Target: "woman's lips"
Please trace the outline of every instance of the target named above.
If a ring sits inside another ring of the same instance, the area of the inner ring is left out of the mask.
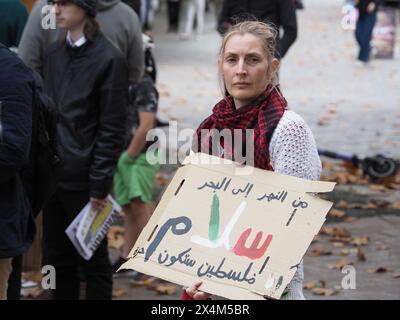
[[[247,82],[238,82],[234,83],[234,86],[240,88],[242,88],[247,87],[251,84]]]

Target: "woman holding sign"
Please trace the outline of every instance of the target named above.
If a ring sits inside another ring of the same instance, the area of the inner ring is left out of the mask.
[[[252,157],[246,156],[246,163],[255,167],[305,179],[318,180],[321,172],[321,164],[312,132],[302,118],[293,111],[288,110],[287,103],[280,90],[277,79],[277,72],[279,65],[279,60],[275,58],[276,43],[277,33],[273,27],[265,23],[252,21],[239,23],[231,28],[224,36],[219,56],[219,71],[221,82],[226,93],[225,98],[215,105],[211,115],[202,122],[197,130],[197,135],[194,140],[193,150],[235,160],[245,145],[250,142],[246,136],[239,142],[229,146],[227,141],[219,141],[217,146],[213,146],[213,132],[228,129],[233,133],[234,128],[244,130],[252,129],[251,143],[254,143]],[[285,299],[304,299],[302,288],[303,284],[303,265],[301,261],[295,275],[282,296]],[[198,282],[183,291],[183,299],[194,299],[199,300],[208,299],[212,296],[199,290],[202,282]],[[202,134],[201,129],[208,129],[209,135]]]

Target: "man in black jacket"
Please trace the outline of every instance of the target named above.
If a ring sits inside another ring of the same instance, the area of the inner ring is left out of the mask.
[[[34,222],[31,210],[31,206],[23,186],[20,174],[23,167],[28,164],[31,142],[32,120],[32,105],[34,82],[33,76],[30,71],[16,55],[0,44],[0,175],[0,300],[6,298],[7,281],[11,271],[11,264],[12,258],[20,255],[26,251],[32,243],[34,235]]]
[[[272,23],[278,31],[281,27],[283,30],[283,36],[279,39],[277,47],[277,58],[283,58],[292,44],[293,44],[297,36],[297,21],[294,3],[293,0],[224,0],[218,23],[218,31],[222,34],[232,25],[244,20],[252,20],[256,19],[268,23]]]
[[[78,300],[80,294],[79,269],[86,279],[86,299],[112,299],[112,275],[107,246],[107,239],[103,240],[91,259],[87,261],[81,258],[65,234],[65,230],[89,200],[94,208],[101,209],[105,203],[105,198],[109,194],[117,161],[124,147],[126,131],[128,88],[128,69],[126,61],[120,51],[103,36],[94,17],[96,13],[96,0],[53,0],[58,27],[68,29],[65,41],[53,43],[45,52],[43,71],[45,92],[53,99],[59,112],[59,122],[57,128],[60,150],[64,165],[56,193],[45,208],[43,214],[44,263],[52,265],[56,268],[56,289],[52,292],[55,299]]]

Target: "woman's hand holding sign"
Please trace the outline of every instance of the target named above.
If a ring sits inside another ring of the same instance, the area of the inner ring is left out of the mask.
[[[185,289],[186,293],[194,300],[211,300],[211,294],[198,290],[202,283],[201,281],[197,282],[196,282],[189,287]]]

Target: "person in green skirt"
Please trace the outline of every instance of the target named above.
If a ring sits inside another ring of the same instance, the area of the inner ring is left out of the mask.
[[[144,76],[142,80],[136,87],[131,89],[132,105],[131,119],[130,121],[133,125],[130,142],[126,151],[122,153],[119,160],[114,178],[114,195],[116,200],[122,207],[125,214],[124,219],[125,235],[124,244],[121,249],[119,259],[112,265],[115,273],[123,262],[124,263],[130,251],[142,230],[149,220],[154,209],[152,202],[152,197],[154,186],[155,176],[159,169],[159,163],[155,161],[156,153],[150,154],[149,148],[154,142],[150,141],[146,141],[146,136],[149,131],[155,127],[159,95],[155,85],[155,79],[156,75],[154,61],[151,54],[152,42],[148,36],[143,35],[146,67]]]

